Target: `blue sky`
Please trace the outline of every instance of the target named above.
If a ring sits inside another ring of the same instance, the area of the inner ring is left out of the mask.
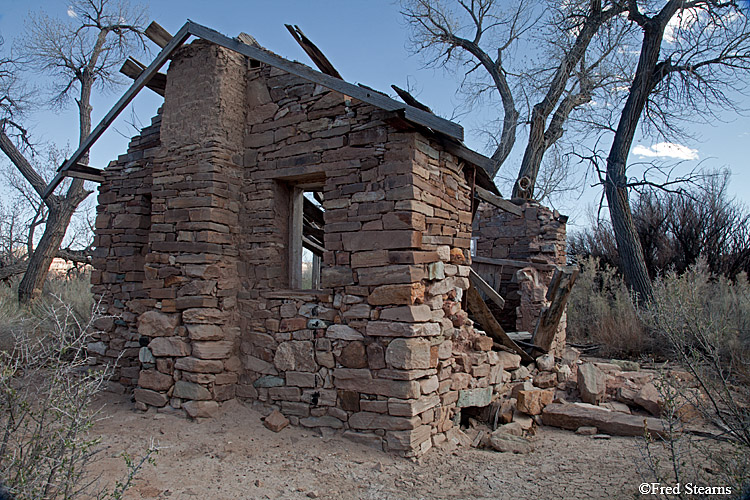
[[[391,84],[413,88],[415,95],[441,116],[451,117],[462,99],[455,94],[457,80],[443,71],[424,68],[421,57],[409,55],[407,45],[409,32],[399,12],[398,4],[389,0],[327,0],[223,1],[161,0],[148,3],[150,17],[174,34],[188,18],[232,37],[243,31],[254,36],[261,44],[280,55],[312,65],[284,27],[285,23],[298,25],[323,51],[346,80],[367,85],[389,93]],[[690,128],[695,137],[681,142],[681,148],[658,146],[657,141],[636,139],[630,162],[646,161],[664,154],[694,159],[685,162],[684,168],[689,168],[699,161],[707,168],[730,167],[733,173],[731,192],[746,202],[750,202],[750,117],[725,114],[726,123]],[[50,140],[74,150],[77,143],[77,113],[72,104],[60,112],[38,112],[25,120],[37,141]],[[52,16],[65,16],[68,4],[63,1],[32,1],[4,0],[0,6],[0,34],[5,40],[7,49],[21,32],[28,12],[42,9]],[[127,148],[127,137],[135,134],[128,124],[133,114],[127,109],[92,150],[91,165],[101,168]],[[583,196],[554,200],[560,211],[569,214],[574,225],[586,225],[586,213],[601,191],[592,187]],[[483,153],[488,153],[485,141],[478,132],[491,109],[461,116],[455,119],[465,127],[467,145]],[[160,104],[161,99],[145,89],[135,100],[134,111],[145,126]],[[94,125],[106,113],[127,87],[123,87],[115,92],[94,98]],[[516,148],[504,168],[515,173],[525,144],[523,131],[519,131]]]

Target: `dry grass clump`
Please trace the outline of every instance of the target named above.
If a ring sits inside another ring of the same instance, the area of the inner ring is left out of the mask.
[[[621,276],[617,274],[615,269],[600,264],[599,260],[593,257],[588,257],[579,263],[580,273],[573,288],[568,302],[567,319],[567,335],[570,343],[600,346],[597,353],[604,356],[621,357],[636,357],[644,353],[651,345],[646,329],[638,315],[630,294]]]

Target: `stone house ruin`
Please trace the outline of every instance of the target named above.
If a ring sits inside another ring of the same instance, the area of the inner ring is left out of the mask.
[[[228,399],[241,398],[279,409],[294,425],[340,429],[347,438],[407,456],[418,456],[444,440],[464,409],[487,406],[510,376],[505,369],[518,356],[496,348],[500,340],[474,327],[467,313],[467,296],[478,283],[507,330],[537,319],[556,264],[565,265],[565,219],[534,203],[518,206],[500,198],[485,169],[490,160],[464,147],[460,126],[367,88],[353,85],[189,22],[176,36],[162,38],[164,49],[117,105],[121,108],[146,84],[166,96],[160,114],[130,142],[128,151],[102,171],[79,165],[74,155],[60,173],[100,180],[92,286],[106,316],[97,321],[99,339],[88,347],[96,363],[116,365],[112,387],[133,390],[136,406],[208,418]],[[166,76],[155,73],[168,57],[172,59]],[[102,133],[115,109],[96,130]],[[183,45],[190,34],[200,39]],[[565,340],[562,328],[554,341]]]

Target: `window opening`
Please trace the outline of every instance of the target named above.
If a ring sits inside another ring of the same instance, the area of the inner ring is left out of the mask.
[[[324,250],[324,210],[322,206],[323,197],[319,187],[311,188],[306,188],[299,186],[292,186],[292,205],[290,213],[290,287],[296,289],[320,289],[321,263]]]

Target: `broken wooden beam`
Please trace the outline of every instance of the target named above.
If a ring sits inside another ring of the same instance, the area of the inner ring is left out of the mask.
[[[477,321],[484,329],[487,334],[503,346],[520,355],[523,361],[531,363],[535,360],[510,338],[507,335],[487,306],[477,290],[474,286],[470,286],[467,292],[467,302],[469,310],[474,316]]]
[[[324,222],[324,211],[318,206],[306,197],[304,198],[303,208],[304,216],[317,224],[318,226],[323,227],[325,223]]]
[[[509,259],[502,259],[477,256],[473,256],[472,261],[476,263],[493,265],[498,266],[507,266],[519,269],[526,267],[532,267],[544,271],[554,271],[558,267],[553,264],[546,264],[534,262]]]
[[[79,163],[77,163],[68,168],[69,176],[82,179],[100,183],[104,182],[104,178],[102,174],[102,170]]]
[[[546,297],[550,304],[549,306],[543,309],[536,326],[532,339],[532,343],[539,347],[546,353],[551,349],[560,319],[564,311],[571,291],[579,272],[578,266],[565,266],[557,269],[554,274],[547,291]]]
[[[132,57],[129,57],[123,64],[119,72],[134,80],[138,78],[145,68],[145,65]],[[164,97],[166,89],[166,74],[157,71],[146,83],[146,87],[163,97]]]
[[[471,282],[478,290],[482,292],[501,309],[504,309],[505,301],[501,295],[496,291],[479,275],[474,270],[470,268],[470,278]]]
[[[432,109],[422,103],[415,98],[407,91],[402,89],[395,85],[391,85],[392,89],[398,94],[405,103],[427,112],[432,113]]]
[[[247,45],[252,46],[258,48],[262,48],[258,41],[251,35],[244,32],[240,32],[240,34],[235,38],[239,41]]]
[[[171,40],[173,36],[165,29],[155,21],[152,21],[146,29],[144,33],[145,35],[162,49],[166,47]]]
[[[500,197],[481,187],[477,186],[475,188],[476,196],[481,200],[491,204],[507,212],[512,213],[518,216],[523,216],[523,210],[518,206],[511,202]]]
[[[307,54],[322,73],[323,73],[336,78],[343,79],[339,72],[335,69],[330,61],[314,43],[306,37],[300,28],[296,25],[285,24],[285,26],[295,40]]]

